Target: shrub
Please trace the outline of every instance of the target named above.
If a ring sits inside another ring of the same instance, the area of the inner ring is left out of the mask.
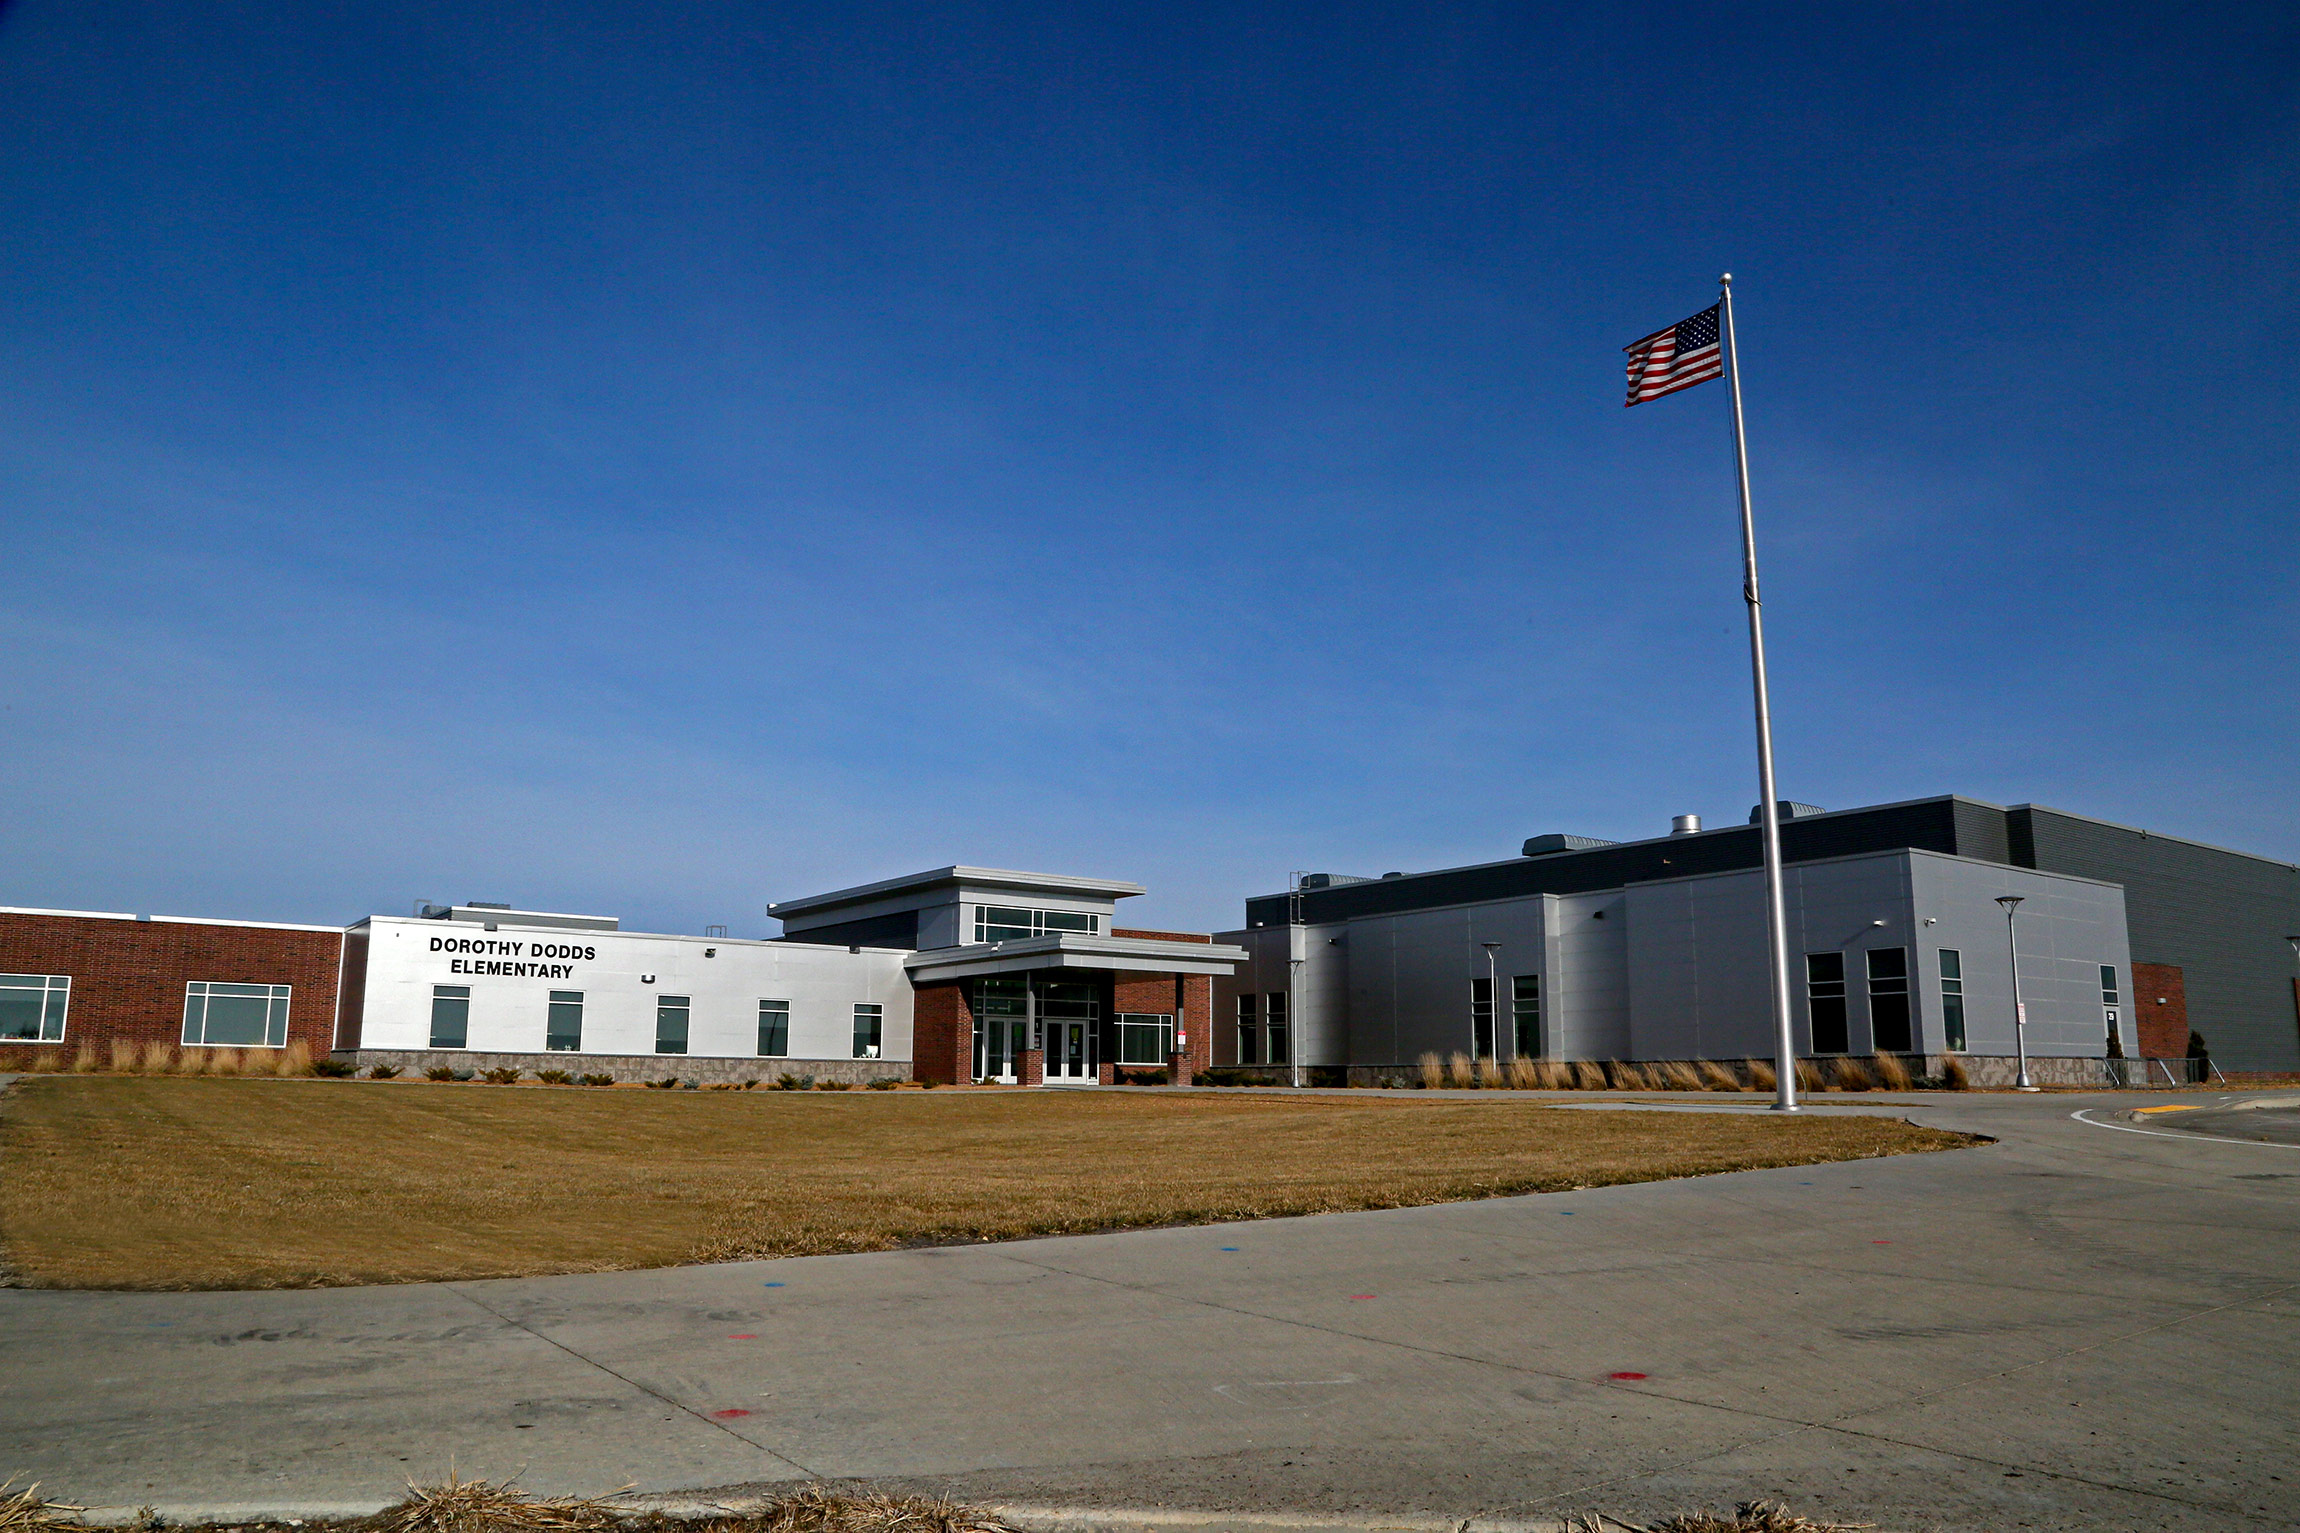
[[[800,1076],[786,1072],[778,1075],[771,1089],[790,1091],[812,1089],[816,1078],[811,1074]]]
[[[208,1071],[213,1074],[226,1076],[244,1073],[248,1060],[242,1050],[226,1048],[209,1050]]]
[[[1140,1086],[1149,1086],[1170,1084],[1171,1071],[1160,1068],[1120,1068],[1115,1069],[1114,1078],[1117,1084]]]
[[[1896,1055],[1886,1053],[1875,1056],[1872,1064],[1880,1088],[1896,1091],[1910,1089],[1911,1075],[1904,1062]]]
[[[1691,1065],[1680,1061],[1673,1061],[1654,1067],[1657,1086],[1665,1083],[1668,1089],[1684,1091],[1697,1091],[1703,1089],[1703,1082]]]
[[[425,1079],[436,1082],[446,1082],[456,1079],[456,1072],[452,1067],[445,1065],[437,1065],[428,1068],[424,1071]]]
[[[714,1082],[706,1084],[702,1089],[713,1091],[739,1091],[745,1088],[740,1082]]]
[[[900,1077],[877,1077],[867,1082],[867,1090],[882,1091],[895,1089],[900,1083]]]
[[[1743,1068],[1749,1080],[1751,1089],[1759,1091],[1774,1091],[1779,1082],[1774,1067],[1769,1062],[1751,1057],[1743,1060]]]
[[[843,1081],[827,1080],[820,1080],[815,1083],[815,1089],[819,1091],[844,1091],[851,1088],[851,1083]]]
[[[1473,1067],[1478,1085],[1485,1088],[1498,1089],[1507,1085],[1506,1067],[1497,1057],[1485,1056],[1474,1060]]]
[[[1305,1068],[1305,1080],[1309,1086],[1321,1088],[1347,1088],[1351,1085],[1347,1066],[1313,1066]]]
[[[567,1070],[554,1068],[536,1071],[536,1077],[539,1082],[552,1085],[567,1085],[573,1083],[573,1076]]]
[[[1825,1090],[1823,1077],[1817,1065],[1811,1061],[1799,1058],[1794,1065],[1796,1081],[1800,1089],[1809,1093]]]
[[[52,1073],[64,1069],[65,1059],[63,1053],[59,1050],[43,1049],[36,1052],[30,1062],[28,1069],[34,1073]]]
[[[1631,1090],[1651,1090],[1651,1085],[1644,1071],[1634,1063],[1614,1060],[1606,1063],[1606,1072],[1614,1089]]]
[[[385,1080],[394,1079],[403,1073],[401,1066],[379,1063],[370,1067],[367,1073],[368,1078],[376,1080]]]
[[[1576,1089],[1589,1090],[1604,1089],[1608,1082],[1603,1070],[1594,1062],[1586,1060],[1573,1062],[1573,1085]]]
[[[272,1062],[272,1072],[282,1078],[306,1077],[312,1073],[313,1065],[312,1053],[308,1044],[299,1039],[290,1041]]]
[[[920,1082],[921,1089],[931,1090],[936,1088],[939,1083],[930,1079]]]
[[[110,1042],[110,1070],[117,1072],[133,1072],[136,1068],[139,1055],[138,1046],[130,1040],[115,1039]]]
[[[77,1050],[71,1066],[72,1072],[80,1074],[93,1073],[98,1069],[98,1056],[92,1047],[84,1045]]]
[[[1951,1056],[1944,1061],[1942,1073],[1942,1084],[1945,1089],[1956,1091],[1970,1090],[1971,1084],[1969,1072],[1961,1059]]]
[[[150,1040],[143,1044],[135,1067],[140,1073],[157,1074],[168,1073],[175,1062],[175,1049],[170,1043],[160,1040]]]
[[[1507,1084],[1514,1089],[1537,1089],[1541,1084],[1540,1073],[1535,1062],[1523,1056],[1516,1056],[1509,1061],[1507,1067]]]
[[[334,1079],[347,1079],[358,1075],[358,1068],[354,1062],[330,1057],[315,1061],[312,1066],[313,1073],[320,1077]],[[369,1072],[371,1078],[389,1078],[386,1076],[378,1076],[375,1071],[389,1068],[380,1066]],[[396,1070],[391,1070],[390,1074],[397,1074]]]
[[[1701,1059],[1696,1061],[1695,1066],[1704,1088],[1713,1091],[1738,1091],[1742,1089],[1741,1082],[1730,1070],[1714,1061]]]
[[[523,1072],[515,1067],[496,1067],[483,1071],[483,1078],[490,1083],[504,1085],[513,1083],[520,1079]]]
[[[179,1072],[188,1076],[197,1076],[208,1073],[212,1062],[209,1057],[210,1050],[195,1047],[183,1050],[177,1062]]]
[[[580,1076],[579,1081],[581,1085],[592,1087],[603,1087],[615,1085],[615,1079],[611,1074],[588,1073]]]
[[[1441,1087],[1445,1081],[1445,1069],[1443,1060],[1436,1052],[1426,1052],[1419,1057],[1418,1066],[1420,1083],[1424,1088],[1433,1089]]]
[[[641,1083],[650,1089],[674,1090],[678,1088],[680,1084],[679,1078],[673,1076],[654,1081],[646,1081]]]

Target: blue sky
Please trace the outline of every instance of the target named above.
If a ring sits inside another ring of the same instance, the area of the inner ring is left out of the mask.
[[[1139,923],[1218,927],[1296,868],[1371,873],[1506,858],[1527,834],[1655,835],[1679,811],[1737,822],[1755,799],[1725,389],[1713,385],[1624,412],[1620,347],[1711,302],[1718,271],[1736,273],[1784,795],[1836,808],[1944,792],[2036,802],[2297,860],[2294,370],[2276,359],[2299,325],[2300,17],[2286,5],[1037,6],[17,4],[0,11],[0,667],[7,903],[325,921],[468,897],[617,913],[638,928],[762,933],[766,901],[954,861],[1133,877]]]

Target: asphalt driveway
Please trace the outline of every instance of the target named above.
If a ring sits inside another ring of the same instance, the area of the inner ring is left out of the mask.
[[[1941,1095],[1859,1102],[1998,1138],[1983,1149],[1466,1204],[1140,1233],[596,1276],[352,1290],[172,1295],[0,1291],[0,1466],[92,1503],[314,1504],[381,1500],[410,1476],[510,1476],[551,1492],[737,1486],[802,1477],[854,1477],[1037,1505],[1522,1518],[1592,1506],[1632,1518],[1759,1495],[1886,1528],[2290,1528],[2300,1513],[2300,1146],[2161,1131],[2134,1108],[2211,1098]]]

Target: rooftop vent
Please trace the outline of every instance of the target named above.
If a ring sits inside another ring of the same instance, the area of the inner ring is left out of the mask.
[[[465,902],[465,908],[499,910],[509,910],[515,907],[506,902],[491,902],[470,900]]]
[[[1529,857],[1548,855],[1560,852],[1588,850],[1619,844],[1610,840],[1560,833],[1553,833],[1533,837],[1525,841],[1522,848],[1522,855]]]
[[[1823,814],[1827,812],[1819,806],[1791,801],[1777,801],[1777,812],[1780,819],[1787,820]],[[1762,818],[1762,804],[1751,808],[1748,824],[1759,824]]]
[[[1329,873],[1307,873],[1301,877],[1299,887],[1304,890],[1314,890],[1334,888],[1367,882],[1375,880],[1360,876]]]
[[[1696,814],[1677,815],[1672,819],[1671,832],[1673,836],[1686,835],[1699,833],[1702,828],[1700,816]]]

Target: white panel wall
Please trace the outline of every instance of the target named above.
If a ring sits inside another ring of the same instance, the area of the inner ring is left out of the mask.
[[[646,934],[552,931],[397,918],[371,920],[361,1045],[368,1049],[427,1049],[434,984],[470,987],[468,1051],[543,1053],[550,992],[579,990],[584,996],[583,1049],[564,1056],[573,1063],[587,1054],[653,1054],[657,999],[664,994],[690,997],[689,1056],[756,1057],[758,1004],[764,998],[790,1002],[789,1059],[852,1059],[852,1007],[859,1002],[883,1006],[881,1058],[905,1063],[912,1057],[912,992],[898,951]],[[549,964],[564,974],[490,975],[457,971],[488,963]],[[493,942],[513,951],[483,954],[444,951],[449,942]]]

